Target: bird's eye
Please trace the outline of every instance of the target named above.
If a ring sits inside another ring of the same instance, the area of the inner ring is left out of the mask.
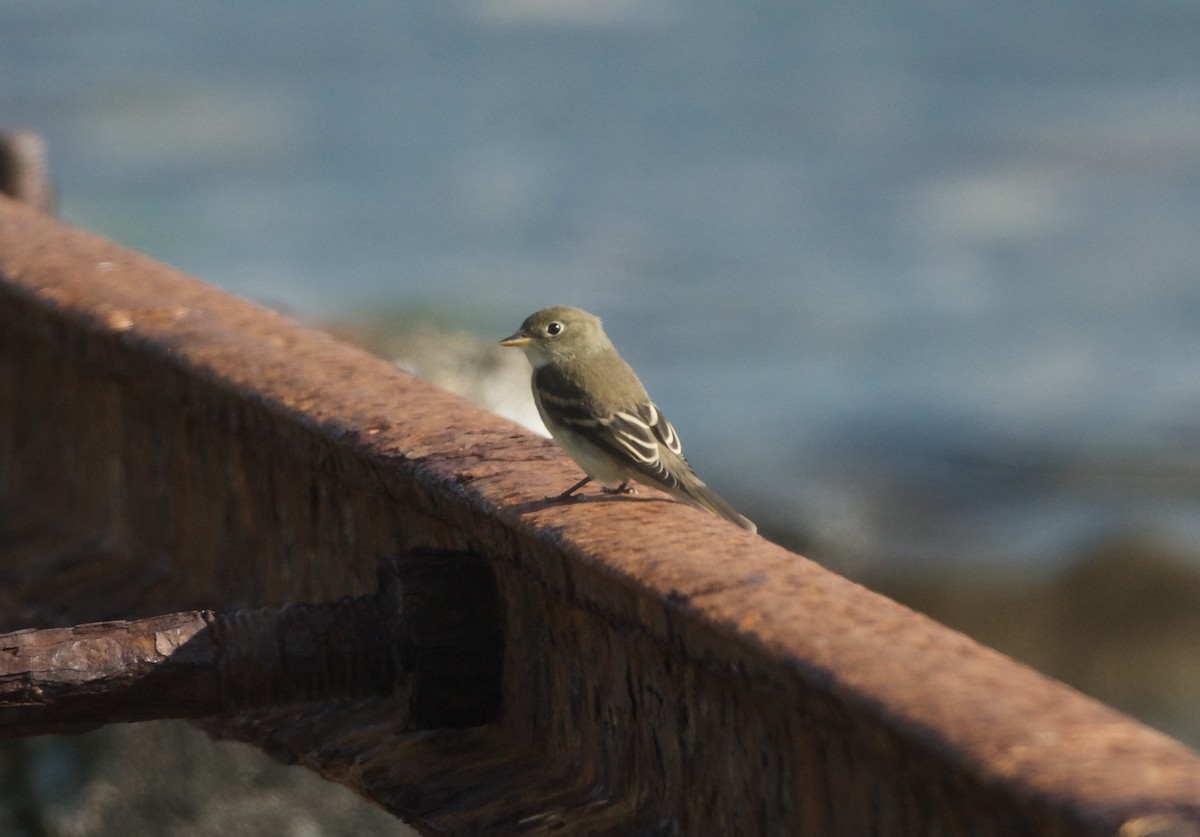
[[[556,336],[563,331],[563,325],[559,322],[555,321],[548,324],[546,328],[546,333],[550,336]]]

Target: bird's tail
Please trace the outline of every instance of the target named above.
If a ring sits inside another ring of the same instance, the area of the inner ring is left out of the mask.
[[[692,479],[680,481],[677,491],[680,497],[690,503],[728,520],[752,532],[757,532],[757,527],[752,521],[739,513],[727,502],[710,489],[707,485],[693,475]]]

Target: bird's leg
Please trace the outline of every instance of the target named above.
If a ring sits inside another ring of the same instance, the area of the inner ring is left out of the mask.
[[[636,491],[629,483],[629,481],[624,481],[619,486],[611,488],[607,486],[602,487],[601,491],[606,494],[614,495],[619,494],[629,494],[636,493]]]
[[[592,478],[589,476],[585,476],[584,478],[560,494],[554,499],[563,500],[568,500],[573,499],[574,492],[575,492],[590,482]]]

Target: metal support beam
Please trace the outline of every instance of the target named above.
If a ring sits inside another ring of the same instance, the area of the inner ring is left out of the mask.
[[[203,608],[273,607],[370,593],[377,556],[428,548],[478,552],[491,563],[504,639],[500,716],[475,728],[414,734],[396,726],[385,702],[366,700],[294,711],[263,710],[231,716],[209,725],[344,782],[432,834],[1085,835],[1195,834],[1200,827],[1200,759],[1181,745],[964,637],[731,524],[658,495],[602,498],[564,505],[545,501],[578,475],[551,444],[335,340],[18,204],[0,199],[0,613],[10,629]]]
[[[0,738],[82,732],[110,723],[166,719],[199,719],[257,709],[319,703],[371,696],[390,698],[395,708],[395,724],[409,730],[475,726],[494,719],[499,707],[500,648],[492,579],[484,560],[470,553],[415,553],[387,560],[380,568],[380,591],[372,596],[344,597],[332,602],[232,612],[190,611],[130,621],[92,623],[67,628],[31,629],[0,635]]]

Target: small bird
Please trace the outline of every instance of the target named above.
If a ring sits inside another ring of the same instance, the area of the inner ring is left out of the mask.
[[[500,342],[501,346],[523,348],[533,368],[532,389],[538,411],[551,435],[588,476],[558,495],[564,501],[593,479],[603,482],[605,493],[631,493],[631,479],[665,491],[679,499],[727,519],[752,532],[757,527],[720,498],[697,477],[681,452],[680,440],[673,427],[651,400],[634,371],[618,354],[597,317],[574,307],[554,306],[541,309],[528,317],[517,332]]]

